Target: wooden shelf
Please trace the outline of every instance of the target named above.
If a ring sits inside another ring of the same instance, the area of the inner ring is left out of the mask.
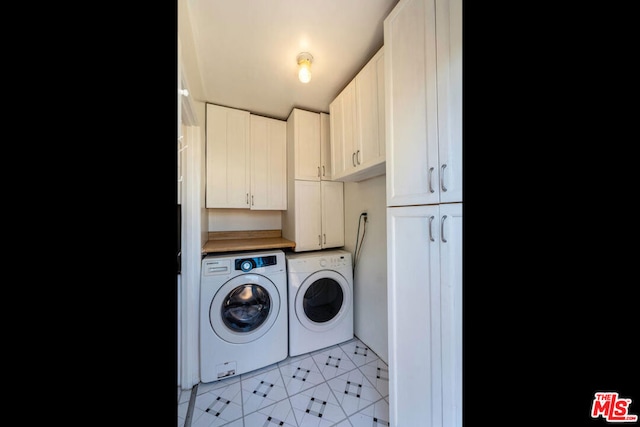
[[[235,231],[209,232],[208,240],[202,250],[202,254],[240,251],[253,250],[278,249],[292,249],[296,246],[295,242],[282,238],[281,234],[281,230],[252,230],[250,231]]]

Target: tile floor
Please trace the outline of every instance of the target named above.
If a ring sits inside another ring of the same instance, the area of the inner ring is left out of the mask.
[[[336,427],[388,426],[388,366],[358,338],[354,338],[346,342],[306,354],[288,358],[278,363],[234,377],[209,383],[201,383],[194,387],[195,391],[178,389],[178,427],[267,427],[278,426],[301,427]],[[191,417],[187,417],[191,395],[195,396]]]

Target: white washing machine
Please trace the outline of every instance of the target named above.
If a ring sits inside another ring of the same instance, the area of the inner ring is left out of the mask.
[[[202,382],[210,382],[237,375],[264,367],[285,359],[288,353],[287,285],[286,264],[284,252],[279,250],[205,256],[202,261],[200,303],[200,378]]]
[[[323,250],[319,251],[286,254],[289,295],[289,355],[293,356],[321,349],[352,339],[354,335],[353,322],[353,277],[351,255],[347,250]]]

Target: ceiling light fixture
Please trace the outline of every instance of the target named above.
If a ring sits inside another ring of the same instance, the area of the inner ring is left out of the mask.
[[[311,78],[311,65],[313,58],[311,54],[307,52],[303,52],[298,54],[297,58],[298,68],[298,74],[299,80],[303,83],[308,83]]]

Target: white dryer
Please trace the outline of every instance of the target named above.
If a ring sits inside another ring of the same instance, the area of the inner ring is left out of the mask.
[[[353,277],[351,255],[347,250],[323,250],[319,251],[286,254],[288,282],[289,316],[289,355],[293,356],[317,350],[350,340],[354,337],[353,320]]]
[[[209,255],[202,259],[200,303],[200,381],[210,382],[252,371],[286,359],[288,350],[287,287],[286,264],[283,250],[273,250],[220,255]]]

